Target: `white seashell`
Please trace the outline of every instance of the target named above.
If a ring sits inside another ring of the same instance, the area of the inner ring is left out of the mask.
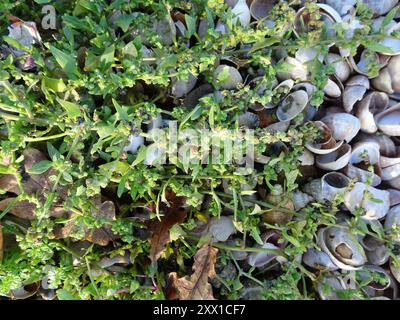
[[[246,2],[246,0],[238,0],[238,1],[234,7],[233,6],[232,12],[235,16],[233,19],[233,24],[236,24],[238,20],[239,20],[242,27],[247,27],[250,23],[251,18],[250,14],[250,10]]]
[[[383,181],[390,180],[394,179],[400,176],[400,163],[396,164],[394,164],[394,165],[383,168],[382,169],[382,176],[381,176]]]
[[[311,61],[317,56],[318,52],[318,50],[314,48],[301,48],[297,50],[295,54],[295,59],[299,61],[301,63],[305,64]],[[323,61],[323,57],[321,54],[319,57],[318,55],[318,60]]]
[[[390,195],[390,205],[391,207],[396,205],[399,204],[400,204],[400,191],[395,189],[387,189]]]
[[[291,69],[287,71],[281,71],[277,72],[277,78],[281,81],[290,79],[294,80],[305,81],[307,80],[308,73],[307,66],[296,59],[291,57],[286,57],[285,62],[291,65],[292,65]]]
[[[371,180],[371,186],[375,187],[381,184],[382,180],[380,176],[373,172],[359,168],[350,164],[348,164],[342,171],[345,175],[351,179],[356,179],[356,181],[366,183],[370,180]]]
[[[367,185],[363,183],[357,182],[352,189],[352,190],[346,193],[344,199],[344,203],[348,210],[352,213],[354,213],[356,209],[361,207],[366,212],[362,217],[368,220],[373,220],[380,219],[386,216],[389,210],[390,202],[390,197],[389,193],[385,190],[380,190],[373,187]],[[366,196],[365,193],[367,190],[370,196]]]
[[[351,157],[351,146],[347,144],[343,144],[340,148],[328,154],[324,155],[317,155],[316,160],[317,167],[318,167],[324,170],[331,171],[339,170],[345,167],[348,163]]]
[[[378,77],[371,79],[371,83],[373,87],[381,91],[391,94],[395,92],[400,92],[400,74],[398,71],[400,67],[400,54],[391,58],[387,66],[380,71]]]
[[[361,129],[364,132],[371,134],[377,132],[378,128],[375,122],[374,115],[385,110],[388,105],[389,101],[387,94],[380,92],[373,91],[369,93],[357,104],[356,109],[356,115],[360,121]]]
[[[335,70],[334,75],[342,82],[344,82],[349,78],[351,71],[350,67],[346,60],[343,59],[340,55],[332,53],[329,53],[326,58],[326,63],[333,66]]]
[[[329,127],[332,133],[332,137],[336,140],[343,140],[349,142],[356,136],[360,129],[360,123],[359,119],[352,115],[347,113],[332,113],[334,114],[329,114],[320,120],[323,122]]]
[[[236,232],[236,231],[235,227],[231,218],[226,216],[220,216],[219,218],[215,217],[212,218],[209,223],[208,232],[211,235],[214,242],[225,242],[230,236]]]
[[[336,142],[336,141],[332,136],[330,128],[324,123],[321,121],[315,121],[314,123],[318,128],[320,131],[322,135],[324,140],[321,142],[309,142],[306,144],[306,148],[312,152],[316,154],[327,154],[332,152],[338,149],[343,143],[343,141]]]
[[[374,142],[378,143],[380,150],[381,155],[384,155],[388,157],[395,156],[396,154],[396,147],[392,139],[387,136],[382,134],[380,135],[370,135],[360,132],[358,136],[357,137],[358,142]]]
[[[347,13],[349,7],[355,7],[357,0],[326,0],[326,4],[327,4],[336,10],[339,14],[343,15]]]
[[[335,82],[330,79],[328,79],[327,83],[323,90],[325,94],[331,97],[336,98],[340,97],[342,93],[341,89],[340,88]]]
[[[274,5],[275,0],[253,0],[251,3],[250,7],[250,11],[252,16],[255,20],[260,20],[265,18],[272,9]]]
[[[374,265],[382,265],[388,261],[389,257],[389,253],[384,243],[380,240],[376,238],[369,235],[363,237],[360,241],[364,249],[367,256],[368,262]],[[371,223],[373,222],[379,224],[380,228],[383,228],[378,220],[372,220]]]
[[[280,121],[288,121],[294,119],[297,115],[301,113],[306,106],[309,100],[307,92],[302,90],[298,90],[288,95],[281,103],[278,107],[276,112],[277,116]]]
[[[357,270],[368,261],[367,260],[364,250],[355,237],[346,226],[340,227],[332,226],[334,227],[323,228],[318,231],[317,238],[317,243],[321,248],[328,255],[335,265],[344,270]]]
[[[362,162],[366,160],[371,164],[378,164],[380,160],[380,151],[379,144],[375,142],[369,141],[362,141],[364,142],[359,142],[354,145],[353,148],[350,163],[352,164],[356,164]]]
[[[367,6],[371,8],[374,13],[375,16],[378,16],[383,15],[389,12],[398,2],[398,0],[363,0],[363,1]]]

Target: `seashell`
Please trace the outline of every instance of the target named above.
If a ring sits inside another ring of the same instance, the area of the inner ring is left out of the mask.
[[[128,138],[129,142],[129,146],[128,144],[123,150],[126,152],[128,152],[134,154],[138,151],[139,147],[144,144],[144,137],[136,134],[130,134]]]
[[[322,138],[318,140],[313,142],[309,142],[306,144],[306,148],[312,152],[316,154],[327,154],[332,152],[338,149],[343,143],[343,141],[336,142],[336,141],[332,136],[332,134],[330,129],[324,122],[320,121],[315,121],[314,123],[317,127],[321,133],[322,137]]]
[[[188,80],[177,80],[173,85],[171,91],[172,95],[176,97],[177,98],[179,98],[185,95],[191,91],[195,86],[197,81],[197,79],[193,74],[189,73],[189,77]]]
[[[399,227],[400,229],[400,205],[396,205],[390,209],[386,216],[385,223],[384,221],[384,226],[385,230],[389,231],[396,227],[397,231],[396,229],[397,236],[396,241],[400,241],[400,233],[398,229]]]
[[[351,164],[348,164],[342,171],[345,175],[351,179],[355,179],[359,182],[366,183],[371,180],[371,186],[375,187],[381,184],[382,180],[379,175],[375,172],[371,172],[358,167]]]
[[[392,139],[387,136],[382,134],[380,135],[369,135],[362,132],[360,132],[357,137],[357,141],[360,142],[374,142],[378,143],[381,155],[384,155],[388,157],[393,156],[396,154],[396,147]]]
[[[244,251],[231,251],[233,256],[236,261],[239,261],[246,260],[248,256],[248,253]],[[226,244],[230,246],[234,246],[236,247],[240,246],[241,241],[239,241],[232,239],[228,239],[230,240],[227,240]],[[239,242],[239,246],[238,244],[237,242]]]
[[[325,253],[327,253],[329,257],[336,266],[344,270],[357,270],[368,261],[367,260],[364,250],[356,238],[347,227],[343,226],[340,227],[336,226],[329,227],[320,229],[317,234],[317,243]]]
[[[214,91],[213,87],[209,84],[203,84],[196,88],[187,95],[183,103],[185,107],[195,107],[198,103],[200,98],[204,97],[205,96],[214,92]]]
[[[294,208],[293,202],[289,199],[287,199],[283,193],[283,188],[279,185],[274,185],[274,189],[267,195],[266,200],[271,203],[290,210],[293,210]],[[292,215],[286,212],[281,211],[277,208],[269,211],[263,215],[263,221],[264,221],[270,224],[282,224],[286,223],[292,219]]]
[[[346,112],[351,112],[356,102],[361,100],[366,92],[370,87],[368,78],[362,75],[358,75],[350,78],[350,80],[346,84],[342,100],[343,106]]]
[[[338,267],[333,263],[328,254],[313,247],[311,248],[310,248],[303,254],[302,259],[303,263],[308,266],[315,269],[323,271],[333,271],[338,269]]]
[[[305,64],[311,61],[317,57],[318,51],[317,49],[313,48],[301,48],[297,50],[295,54],[295,59],[304,64]],[[319,57],[318,55],[318,60],[323,61],[323,57],[321,54]]]
[[[389,273],[385,270],[375,265],[365,265],[362,270],[358,271],[357,275],[363,283],[364,281],[367,282],[361,289],[370,297],[376,297],[378,293],[387,289],[392,285],[392,279]],[[380,282],[373,281],[370,274],[371,272],[377,274],[375,273],[380,273],[379,279],[380,277]],[[384,283],[383,278],[386,278]]]
[[[286,57],[285,62],[293,66],[287,71],[278,71],[277,73],[277,77],[279,81],[282,81],[290,79],[294,80],[305,81],[307,80],[308,72],[307,66],[295,58],[291,57]]]
[[[206,36],[209,28],[209,25],[208,20],[203,18],[199,20],[198,30],[197,33],[200,39],[205,39]]]
[[[399,163],[383,168],[382,169],[382,173],[381,177],[383,181],[392,180],[400,176],[400,163]]]
[[[224,0],[224,2],[229,6],[227,7],[233,8],[238,2],[238,0]]]
[[[391,136],[400,136],[400,103],[391,107],[380,113],[375,116],[375,120],[378,127],[384,134]]]
[[[380,151],[379,144],[375,142],[369,141],[362,141],[364,142],[359,142],[354,145],[352,151],[352,153],[350,161],[351,164],[357,164],[363,162],[368,161],[369,164],[379,164],[380,160]]]
[[[288,129],[290,125],[290,121],[282,121],[278,122],[271,124],[264,128],[265,132],[267,132],[273,134],[279,132],[286,132]]]
[[[36,282],[34,283],[25,285],[22,287],[15,289],[11,290],[6,296],[9,297],[14,300],[19,300],[26,299],[35,295],[39,289],[40,288],[40,284]]]
[[[299,210],[306,207],[308,203],[309,203],[314,200],[313,197],[305,193],[298,190],[297,190],[293,192],[291,199],[295,210]]]
[[[361,129],[363,132],[372,134],[377,132],[378,128],[375,122],[374,115],[385,110],[388,105],[389,101],[387,94],[380,92],[373,91],[369,93],[357,104],[356,109],[356,115],[360,121]]]
[[[354,9],[355,6],[357,2],[357,0],[325,0],[326,4],[330,6],[334,9],[340,14],[343,15],[347,13],[349,9],[350,8]]]
[[[368,66],[372,63],[371,59],[367,59],[368,51],[369,50],[363,50],[357,62],[353,59],[355,58],[351,56],[348,58],[350,66],[354,69],[354,71],[362,75],[369,77],[368,68]],[[379,68],[382,68],[387,65],[389,57],[385,56],[382,56],[377,53],[373,53],[373,58],[374,62],[378,64]]]
[[[130,254],[127,250],[124,255],[122,255],[120,254],[113,257],[105,257],[101,259],[98,263],[98,266],[102,268],[108,268],[117,264],[128,265],[131,263],[130,256]]]
[[[225,242],[230,236],[236,232],[236,230],[232,220],[232,218],[225,216],[220,216],[219,218],[215,217],[212,218],[209,223],[208,232],[211,235],[213,242]]]
[[[378,77],[371,79],[371,83],[373,87],[380,91],[382,91],[391,94],[395,92],[400,92],[400,75],[398,71],[400,67],[400,54],[391,58],[387,66],[380,70]]]
[[[393,178],[395,179],[385,181],[385,183],[389,185],[390,187],[395,188],[400,190],[400,177],[396,177],[398,178]]]
[[[233,67],[226,65],[219,65],[214,72],[214,75],[217,80],[218,76],[223,73],[222,72],[226,73],[226,72],[230,75],[225,79],[223,79],[220,83],[221,88],[223,89],[232,90],[237,89],[238,85],[242,84],[243,82],[242,76],[240,74],[238,70]]]
[[[311,97],[317,90],[316,86],[308,82],[302,82],[293,86],[293,91],[301,90],[306,91],[309,97]],[[288,79],[287,81],[289,81]]]
[[[348,143],[356,136],[360,129],[360,123],[359,119],[352,115],[347,113],[332,113],[334,114],[329,114],[320,120],[328,126],[332,133],[332,137],[336,140],[342,141],[343,140]]]
[[[251,18],[250,11],[250,10],[246,2],[246,0],[238,0],[237,4],[232,8],[232,12],[234,15],[234,19],[233,17],[232,23],[236,25],[237,21],[239,21],[242,27],[247,27],[250,23]]]
[[[390,195],[390,205],[391,207],[396,205],[399,204],[400,204],[400,191],[395,189],[387,189]]]
[[[388,213],[390,204],[390,197],[389,192],[372,187],[360,182],[356,182],[353,188],[345,194],[344,199],[344,203],[348,210],[353,214],[360,206],[365,212],[362,218],[369,220],[374,220],[383,218]],[[368,196],[366,193],[367,190]]]
[[[164,46],[170,46],[173,42],[176,36],[176,27],[170,15],[168,14],[167,16],[160,20],[155,23],[155,32],[161,37],[161,41]]]
[[[278,258],[277,255],[270,252],[254,252],[249,254],[247,258],[247,262],[250,266],[255,267],[261,267],[269,263]],[[283,243],[278,243],[278,241],[281,237],[279,233],[273,230],[269,230],[261,236],[263,243],[262,248],[277,250],[283,248],[287,245],[287,241],[281,242]]]
[[[364,5],[365,4],[373,10],[374,16],[378,16],[383,15],[387,13],[394,7],[395,7],[398,2],[398,0],[363,0]]]
[[[349,78],[351,71],[351,69],[349,65],[346,60],[343,59],[340,55],[332,53],[329,53],[326,58],[326,63],[333,66],[335,71],[334,70],[334,75],[340,80],[338,81],[344,82]]]
[[[351,146],[347,144],[343,144],[340,148],[328,154],[322,155],[317,155],[316,160],[317,167],[318,167],[324,170],[331,171],[339,170],[345,167],[348,163],[350,159],[351,155]]]
[[[321,179],[315,179],[304,185],[303,190],[303,191],[311,196],[317,201],[322,201],[324,200],[322,194],[322,186]]]
[[[255,129],[259,127],[260,123],[260,119],[259,119],[258,115],[255,114],[250,112],[246,112],[240,116],[239,119],[239,127],[243,127],[251,129]]]
[[[312,153],[308,150],[304,150],[302,154],[298,157],[299,162],[300,160],[300,165],[303,166],[309,166],[314,165],[315,161],[314,162],[314,157],[313,153]]]
[[[288,121],[294,119],[297,115],[301,113],[308,103],[309,98],[307,92],[302,90],[298,90],[288,95],[281,103],[278,107],[276,112],[277,118],[281,121]]]
[[[264,19],[269,13],[272,9],[276,1],[272,0],[253,0],[251,3],[250,8],[250,12],[253,18],[258,21]]]
[[[341,88],[332,80],[330,79],[328,79],[327,83],[323,89],[324,93],[328,96],[333,98],[337,98],[341,96],[342,92]]]
[[[389,257],[389,253],[384,243],[380,240],[376,238],[369,235],[365,235],[360,241],[364,249],[367,256],[368,262],[374,265],[382,265],[386,263],[388,261]],[[380,224],[379,220],[374,220],[370,222],[372,222]]]
[[[332,172],[325,174],[321,179],[321,187],[322,197],[325,199],[329,200],[333,200],[336,195],[339,194],[344,194],[344,193],[349,185],[350,181],[350,179],[343,174],[339,172]]]
[[[339,297],[338,293],[343,291],[347,289],[346,288],[343,283],[337,276],[333,275],[328,275],[330,276],[325,276],[320,278],[317,284],[317,290],[321,300],[341,300],[340,295]]]
[[[391,56],[396,56],[400,54],[400,39],[396,39],[391,37],[389,38],[390,37],[386,38],[382,41],[378,43],[382,45],[382,50],[381,48],[380,53]]]
[[[393,259],[391,259],[390,265],[390,269],[391,273],[398,282],[400,283],[400,266],[395,264],[395,260]],[[400,257],[397,258],[400,260]]]

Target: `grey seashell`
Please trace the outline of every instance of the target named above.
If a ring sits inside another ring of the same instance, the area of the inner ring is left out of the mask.
[[[315,161],[314,157],[315,158],[313,153],[308,150],[305,149],[302,153],[298,158],[299,161],[301,166],[309,166],[314,165]]]
[[[395,7],[398,2],[398,0],[363,0],[363,1],[367,6],[371,8],[374,14],[374,16],[378,16],[383,15],[387,13],[394,7]]]
[[[117,255],[113,257],[105,257],[100,260],[98,264],[100,268],[107,268],[112,266],[116,264],[120,264],[127,265],[131,263],[130,256],[129,252],[128,251],[123,255]]]
[[[351,69],[347,61],[343,59],[340,55],[332,53],[329,53],[326,58],[326,63],[333,66],[335,70],[334,74],[341,82],[345,82],[349,77],[351,72]]]
[[[231,251],[233,256],[235,260],[239,261],[246,260],[248,256],[248,253],[244,251]],[[235,240],[234,239],[230,239],[228,240],[227,240],[226,244],[230,246],[234,246],[236,247],[238,246]]]
[[[309,82],[300,82],[302,83],[298,83],[293,86],[293,91],[301,90],[306,91],[309,97],[310,98],[317,90],[316,86],[312,84]],[[289,81],[288,79],[287,81]]]
[[[277,116],[280,121],[288,121],[293,119],[299,114],[300,114],[307,105],[309,100],[307,92],[302,90],[298,90],[290,94],[282,101],[278,107],[276,112]]]
[[[255,129],[259,127],[260,123],[260,121],[259,116],[251,112],[246,112],[240,116],[239,119],[239,127],[243,127],[251,129]]]
[[[391,94],[395,92],[400,92],[400,75],[398,71],[400,67],[400,55],[392,57],[386,67],[380,70],[378,77],[372,79],[371,82],[372,86],[378,90]]]
[[[336,140],[342,141],[343,140],[349,143],[358,133],[360,129],[360,123],[359,119],[352,115],[347,113],[332,113],[334,114],[329,114],[320,120],[323,122],[329,127],[332,133],[332,137]]]
[[[308,266],[315,269],[325,271],[333,271],[338,269],[338,267],[333,263],[328,254],[322,251],[317,250],[317,249],[313,247],[311,248],[310,248],[303,254],[302,259],[303,263]]]
[[[349,185],[350,181],[350,179],[343,174],[339,172],[330,172],[326,174],[321,178],[321,185],[322,197],[325,199],[329,200],[333,200],[336,195],[339,194],[344,194],[344,193]]]
[[[352,77],[347,83],[344,90],[342,100],[344,108],[346,112],[351,112],[356,102],[361,100],[364,96],[366,92],[370,87],[368,78],[362,75],[358,75]]]
[[[355,237],[346,226],[339,227],[335,225],[331,227],[323,228],[318,231],[317,238],[317,243],[321,248],[328,255],[335,265],[344,270],[357,270],[368,261],[362,247]]]
[[[313,197],[305,193],[298,190],[294,191],[292,196],[291,199],[293,203],[295,210],[299,210],[306,207],[308,204],[309,203],[314,200]]]
[[[199,86],[190,92],[186,97],[184,101],[184,106],[188,108],[189,107],[195,107],[198,103],[200,98],[204,97],[205,96],[214,92],[214,88],[209,84],[208,83]]]
[[[365,212],[362,218],[369,220],[373,220],[380,219],[386,216],[389,210],[390,202],[390,197],[389,193],[385,190],[381,190],[367,185],[363,183],[357,182],[352,189],[345,194],[344,199],[344,203],[348,210],[353,214],[360,206]],[[372,200],[365,196],[366,190],[371,195]],[[381,202],[373,201],[376,199]]]
[[[324,170],[331,171],[339,170],[345,167],[348,163],[350,159],[351,155],[351,146],[347,144],[343,144],[340,148],[328,154],[324,155],[317,155],[316,160],[317,167],[318,167]]]
[[[209,28],[208,21],[209,20],[202,18],[204,19],[200,19],[198,27],[198,29],[197,33],[200,39],[204,39],[205,38]]]
[[[232,218],[225,216],[220,216],[219,218],[215,217],[212,218],[209,223],[208,232],[211,236],[214,242],[225,242],[230,236],[236,232],[236,230],[232,220]]]
[[[373,91],[369,93],[357,104],[356,109],[356,115],[360,121],[361,129],[363,132],[372,134],[377,132],[378,128],[375,122],[374,115],[377,113],[381,112],[387,108],[389,101],[387,94],[380,92]]]
[[[243,82],[242,76],[240,74],[238,70],[233,67],[226,65],[219,65],[214,72],[214,75],[216,79],[217,79],[219,75],[227,69],[229,73],[229,75],[228,79],[226,79],[221,83],[220,84],[222,89],[232,90],[237,89],[238,85],[242,84]]]
[[[271,262],[276,259],[281,258],[273,253],[264,251],[266,252],[254,252],[249,254],[247,258],[247,262],[250,266],[257,267],[261,267]],[[270,241],[279,236],[275,231],[269,231],[264,234],[261,237],[263,244],[261,247],[267,249],[278,250],[283,247],[287,245],[287,241],[277,246]]]
[[[375,120],[378,127],[383,133],[388,135],[391,136],[400,136],[400,103],[391,107],[380,113],[375,116]]]
[[[369,235],[365,235],[360,241],[364,249],[367,256],[368,262],[374,265],[382,265],[386,263],[388,261],[389,257],[389,252],[386,247],[384,243],[380,240],[376,238]],[[379,220],[374,220],[370,222],[372,222],[380,224]]]
[[[396,205],[399,204],[400,204],[400,190],[392,189],[387,189],[390,195],[390,205],[391,207]]]
[[[322,195],[322,186],[321,179],[315,179],[311,181],[303,186],[303,191],[311,196],[317,201],[323,201],[324,199]]]
[[[382,175],[381,177],[383,181],[392,180],[400,176],[400,163],[399,163],[383,168],[382,169]]]
[[[338,149],[343,143],[343,141],[336,142],[336,141],[332,136],[331,130],[330,129],[324,122],[320,121],[315,121],[314,123],[320,131],[322,136],[324,140],[321,142],[317,141],[309,142],[306,144],[306,148],[312,152],[316,154],[327,154],[332,152]]]
[[[384,224],[384,228],[389,231],[396,227],[398,229],[399,227],[400,229],[400,205],[395,205],[397,206],[392,207],[387,214],[386,217]],[[397,237],[396,240],[400,242],[400,233],[397,229]]]
[[[15,289],[11,290],[8,294],[4,295],[12,299],[17,300],[21,300],[26,299],[35,295],[41,286],[37,283],[33,283],[31,284],[25,285],[22,287]]]
[[[340,14],[343,15],[347,13],[349,7],[354,8],[357,2],[357,0],[326,0],[325,2],[333,8]]]
[[[260,20],[265,18],[272,9],[274,5],[275,1],[273,0],[253,0],[251,3],[250,8],[250,12],[252,16],[255,20]]]
[[[267,126],[267,127],[264,128],[265,132],[267,132],[273,134],[279,132],[286,132],[288,129],[290,125],[290,121],[280,121]]]
[[[332,80],[330,79],[328,79],[327,83],[323,89],[324,93],[328,96],[334,98],[338,98],[341,96],[342,92],[341,88]]]
[[[357,137],[358,142],[374,142],[378,143],[381,155],[388,156],[386,157],[391,157],[396,155],[396,147],[394,143],[391,138],[386,135],[380,134],[382,135],[374,135],[366,134],[362,132],[360,132]]]
[[[169,13],[166,17],[160,20],[155,23],[155,30],[157,34],[161,37],[162,43],[162,44],[166,46],[170,46],[173,42],[176,36],[176,27]]]
[[[224,0],[224,1],[228,6],[228,7],[232,8],[237,4],[238,0]]]
[[[300,62],[304,64],[305,64],[313,60],[317,55],[319,51],[315,48],[301,48],[297,50],[295,54],[295,58]],[[318,56],[318,60],[323,61],[323,57],[320,53],[320,56]]]

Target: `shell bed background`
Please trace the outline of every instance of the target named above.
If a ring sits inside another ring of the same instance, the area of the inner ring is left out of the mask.
[[[0,6],[0,93],[0,299],[233,299],[345,299],[397,299],[400,282],[400,6],[398,0],[360,1],[183,0],[153,1],[97,0],[55,1],[55,28],[43,28],[49,16],[42,12],[43,1],[2,1]],[[159,135],[150,140],[152,129],[166,130],[175,120],[180,131],[189,129],[207,139],[215,138],[232,140],[241,153],[237,139],[245,128],[255,133],[247,142],[254,147],[254,168],[239,162],[202,164],[204,153],[200,141],[178,140],[179,146],[191,146],[190,163],[171,156],[167,164],[159,164],[161,151],[169,150]]]

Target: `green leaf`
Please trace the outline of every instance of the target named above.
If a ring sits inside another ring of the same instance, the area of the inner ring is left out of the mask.
[[[49,142],[47,142],[47,150],[50,157],[53,161],[57,159],[58,157],[59,159],[61,155],[59,151]]]
[[[14,172],[13,168],[8,166],[2,165],[0,165],[0,174],[13,174]]]
[[[43,160],[33,165],[29,171],[28,169],[28,173],[33,174],[39,174],[43,173],[53,166],[53,162],[48,160],[47,160]]]
[[[392,54],[393,52],[393,50],[391,48],[384,45],[375,41],[371,42],[368,42],[364,43],[367,49],[371,50],[371,51],[380,53],[385,54]]]
[[[115,51],[114,46],[109,46],[111,47],[107,47],[104,52],[100,57],[100,61],[103,72],[104,71],[108,70],[111,66],[114,61],[114,57]]]
[[[78,300],[77,298],[68,291],[64,289],[58,289],[57,292],[57,296],[59,300]]]
[[[33,1],[39,4],[46,4],[51,2],[51,0],[35,0]]]
[[[79,74],[77,67],[77,63],[75,58],[70,54],[62,51],[53,46],[49,46],[49,48],[51,52],[55,58],[57,62],[69,78],[75,80]]]
[[[253,238],[259,245],[263,245],[264,244],[260,236],[260,232],[257,226],[253,226],[251,229],[250,233]]]
[[[3,40],[9,44],[11,46],[17,49],[19,49],[25,51],[29,53],[31,53],[32,49],[28,47],[26,47],[20,43],[20,42],[15,39],[8,36],[3,36]]]
[[[144,161],[145,157],[146,157],[147,147],[143,145],[139,148],[139,150],[137,156],[133,163],[131,165],[132,168]]]
[[[116,109],[119,119],[120,120],[129,121],[129,117],[127,113],[119,104],[113,97],[112,100],[113,104]]]
[[[185,23],[186,21],[187,32],[186,37],[189,38],[193,36],[195,34],[196,30],[196,17],[188,16],[190,15],[185,15]]]
[[[56,79],[55,78],[43,77],[42,80],[42,88],[44,88],[52,90],[54,92],[64,92],[67,88],[62,78]]]
[[[57,100],[60,104],[66,111],[69,118],[74,119],[72,118],[76,118],[82,115],[81,113],[80,106],[77,104],[57,98]]]
[[[395,6],[389,13],[388,12],[384,18],[380,27],[380,30],[383,31],[385,27],[389,25],[389,24],[394,18],[399,8],[399,7]]]
[[[266,47],[274,44],[279,42],[279,39],[277,38],[265,38],[267,39],[263,39],[253,44],[252,48],[251,48],[250,52],[253,52]]]
[[[134,16],[132,15],[124,14],[117,18],[117,19],[115,22],[116,25],[121,28],[123,32],[127,32],[129,28],[129,27],[133,21],[134,20]]]

